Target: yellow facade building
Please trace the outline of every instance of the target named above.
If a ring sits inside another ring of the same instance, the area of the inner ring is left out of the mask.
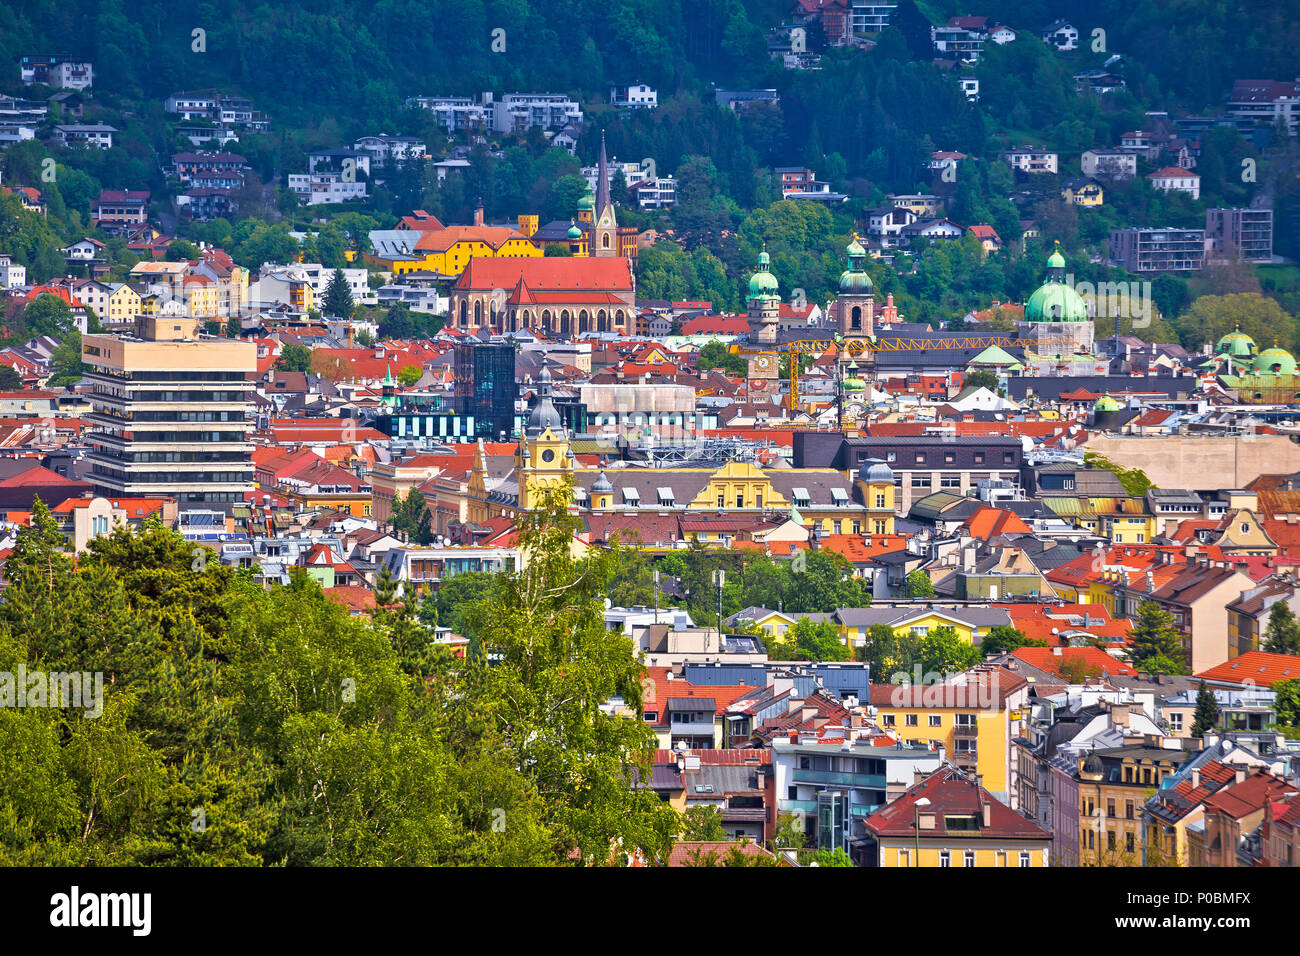
[[[906,742],[920,742],[943,747],[948,758],[960,768],[981,776],[984,785],[1004,799],[1009,799],[1014,740],[1027,732],[1029,682],[1003,669],[978,667],[942,682],[925,684],[936,676],[921,675],[921,681],[908,684],[872,684],[871,703],[877,710],[877,718],[882,728],[895,733]]]
[[[979,779],[948,764],[921,780],[898,798],[867,818],[864,823],[869,839],[869,851],[874,853],[877,867],[995,867],[1046,867],[1051,865],[1051,834],[1036,823],[1011,809],[982,785]]]

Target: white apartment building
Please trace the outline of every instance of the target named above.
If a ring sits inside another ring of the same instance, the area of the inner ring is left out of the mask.
[[[342,172],[319,172],[321,173],[288,174],[288,188],[294,191],[304,205],[316,205],[342,202],[367,196],[367,186],[366,182],[346,181]]]
[[[114,128],[104,124],[71,124],[54,126],[54,137],[61,145],[70,146],[80,143],[102,149],[111,149],[113,144],[113,134],[119,132]]]
[[[20,70],[22,82],[27,85],[42,84],[52,88],[72,90],[84,90],[93,86],[93,66],[91,62],[60,54],[53,55],[25,55],[20,58]]]
[[[645,84],[632,84],[628,85],[616,85],[611,87],[609,102],[617,108],[636,108],[655,109],[658,105],[656,89]]]
[[[313,295],[318,303],[322,300],[331,281],[335,270],[318,263],[296,263],[289,265],[268,264],[263,265],[260,271],[260,276],[268,276],[274,273],[289,273],[300,274],[311,287]],[[368,271],[363,268],[342,268],[344,279],[355,303],[374,304],[378,300],[368,284]]]
[[[1005,151],[1001,158],[1015,170],[1030,173],[1047,173],[1056,174],[1058,170],[1058,154],[1047,150],[1028,148],[1021,148]]]
[[[0,288],[11,289],[26,285],[26,271],[25,266],[14,262],[9,254],[0,254]]]

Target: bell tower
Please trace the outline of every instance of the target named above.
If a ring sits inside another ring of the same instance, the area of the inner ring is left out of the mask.
[[[874,336],[874,324],[875,316],[873,283],[865,268],[867,254],[855,233],[852,240],[846,248],[849,268],[840,276],[835,306],[838,333],[845,338],[870,338]]]
[[[769,270],[770,259],[764,246],[758,258],[758,269],[751,277],[747,294],[749,337],[750,345],[774,346],[777,341],[780,301],[778,281]]]
[[[618,228],[614,207],[610,194],[610,180],[604,135],[602,131],[601,147],[594,207],[594,219],[590,255],[597,257],[613,257],[619,255]]]
[[[520,510],[533,509],[540,488],[559,484],[573,477],[576,467],[576,460],[571,448],[568,432],[553,402],[553,386],[549,370],[544,366],[539,377],[537,398],[516,451],[515,464]]]

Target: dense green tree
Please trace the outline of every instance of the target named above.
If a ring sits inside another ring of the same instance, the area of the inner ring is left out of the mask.
[[[1196,700],[1196,705],[1191,733],[1195,737],[1202,737],[1216,727],[1219,717],[1219,709],[1214,694],[1202,680],[1199,685]]]
[[[466,737],[492,733],[549,802],[546,824],[556,836],[561,854],[576,851],[583,860],[603,865],[616,853],[644,852],[652,858],[665,857],[678,825],[677,814],[634,781],[648,779],[655,738],[640,716],[643,671],[629,639],[604,625],[604,589],[616,570],[610,554],[592,552],[575,559],[570,546],[582,523],[569,510],[572,487],[563,483],[543,489],[537,506],[519,521],[519,546],[525,565],[471,612],[470,624],[498,656],[495,667],[480,662],[468,668],[464,691],[482,703],[471,720],[459,720],[457,731]],[[601,705],[616,697],[635,712],[635,720],[610,713]]]
[[[46,383],[48,387],[62,387],[78,383],[90,369],[81,359],[81,335],[74,329],[62,337],[62,342],[52,351],[50,362],[50,375]]]
[[[1184,674],[1188,672],[1181,636],[1175,626],[1171,614],[1156,602],[1144,601],[1139,604],[1130,635],[1130,656],[1134,667],[1142,672],[1162,674]]]
[[[46,335],[59,338],[75,328],[72,310],[68,302],[59,296],[47,292],[39,295],[25,306],[22,313],[26,334],[33,337]]]
[[[394,531],[408,535],[411,542],[421,545],[431,544],[433,540],[432,519],[425,496],[417,489],[412,487],[404,498],[400,497],[395,498],[393,511],[389,522]]]
[[[322,311],[325,316],[333,318],[348,319],[352,317],[354,304],[352,295],[346,279],[341,269],[336,268],[333,273],[326,289],[322,307]]]
[[[980,644],[981,654],[988,655],[1006,653],[1021,647],[1031,646],[1038,647],[1048,647],[1047,641],[1027,638],[1023,631],[1009,625],[994,625],[983,638]]]
[[[1287,728],[1300,728],[1300,678],[1292,678],[1287,680],[1275,683],[1272,687],[1276,695],[1274,705],[1278,725]]]
[[[279,357],[276,361],[275,367],[282,371],[305,372],[310,371],[312,367],[312,350],[309,346],[293,344],[282,345]]]
[[[437,590],[426,598],[420,608],[420,618],[431,626],[449,627],[455,633],[469,637],[470,613],[475,606],[488,598],[496,583],[496,575],[484,572],[464,571],[441,579]]]
[[[909,573],[906,578],[905,589],[907,597],[926,599],[935,597],[935,593],[931,577],[922,570],[918,569]]]
[[[683,829],[682,840],[694,842],[720,842],[728,840],[729,836],[723,824],[721,809],[710,804],[698,804],[690,807],[682,814]]]
[[[765,643],[769,649],[769,655],[775,659],[794,659],[816,661],[842,661],[850,659],[851,651],[843,642],[835,623],[828,621],[814,621],[808,618],[800,618],[789,628],[782,641],[771,637]]]
[[[1279,599],[1272,605],[1265,631],[1262,649],[1271,653],[1300,655],[1300,623],[1285,599]]]

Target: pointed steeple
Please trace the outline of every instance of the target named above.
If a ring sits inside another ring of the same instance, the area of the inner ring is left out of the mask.
[[[598,218],[610,204],[610,185],[604,132],[602,129],[601,142],[601,148],[598,167],[598,175],[595,202],[595,211]]]

